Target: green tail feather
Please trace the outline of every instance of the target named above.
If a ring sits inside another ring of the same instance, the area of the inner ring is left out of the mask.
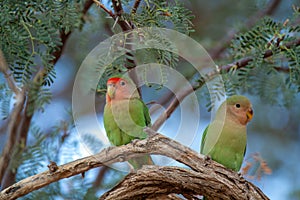
[[[154,165],[154,163],[150,155],[146,155],[144,156],[138,157],[128,160],[128,161],[136,170],[142,168],[143,165]]]

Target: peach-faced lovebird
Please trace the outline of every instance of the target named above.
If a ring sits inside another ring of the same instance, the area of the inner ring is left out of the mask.
[[[221,104],[220,108],[217,110],[215,118],[213,121],[205,130],[202,137],[201,148],[200,152],[211,157],[211,159],[225,166],[226,167],[235,171],[239,171],[241,167],[245,153],[246,149],[247,136],[246,133],[246,126],[248,122],[252,119],[253,113],[252,106],[248,98],[244,96],[234,95]]]
[[[135,85],[131,79],[127,77],[116,76],[108,79],[107,84],[106,103],[103,116],[105,130],[109,140],[113,145],[117,146],[124,145],[129,143],[135,139],[145,139],[148,135],[142,130],[147,126],[151,126],[151,119],[149,114],[148,109],[144,103],[141,99],[137,89]],[[129,160],[129,163],[136,169],[140,168],[144,165],[154,164],[150,156],[151,155],[143,155],[143,156]]]

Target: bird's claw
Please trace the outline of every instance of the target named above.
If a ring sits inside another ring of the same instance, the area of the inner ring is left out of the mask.
[[[239,172],[237,172],[240,179],[244,180],[243,173]]]
[[[208,162],[210,162],[212,160],[210,156],[209,155],[205,155],[204,157],[204,161],[206,161],[205,164],[205,166],[209,165]]]
[[[210,161],[211,159],[212,158],[208,155],[205,155],[204,158],[205,161]]]
[[[139,139],[133,139],[133,141],[132,139],[130,143],[133,145],[134,145],[139,141],[141,140]]]

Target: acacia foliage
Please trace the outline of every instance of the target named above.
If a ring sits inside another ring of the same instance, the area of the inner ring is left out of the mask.
[[[16,85],[20,88],[26,88],[26,94],[28,105],[27,114],[31,115],[43,109],[46,104],[51,103],[51,88],[56,76],[54,65],[61,54],[61,50],[68,35],[76,31],[83,35],[85,25],[98,23],[95,13],[104,12],[94,6],[88,17],[84,17],[82,11],[87,1],[79,0],[67,1],[55,0],[51,1],[47,0],[2,0],[0,4],[0,48],[3,52]],[[263,97],[270,102],[288,106],[293,97],[300,91],[300,49],[299,44],[293,44],[287,49],[286,45],[298,40],[300,35],[299,18],[299,8],[295,7],[293,17],[288,22],[267,18],[261,19],[257,25],[251,29],[240,33],[232,42],[231,48],[227,49],[228,55],[220,62],[220,66],[226,62],[233,63],[237,60],[249,57],[253,60],[243,67],[233,66],[228,70],[221,71],[226,88],[226,93],[231,95],[241,90]],[[61,161],[59,155],[63,155],[70,160],[79,144],[71,140],[69,136],[73,127],[72,120],[66,119],[50,129],[49,133],[42,133],[38,124],[31,123],[29,131],[30,144],[21,144],[27,147],[16,155],[15,162],[11,165],[17,173],[17,181],[45,169],[50,160],[57,162]],[[173,29],[188,35],[195,30],[192,24],[193,14],[180,1],[172,1],[168,2],[157,0],[148,0],[142,1],[136,13],[132,13],[132,6],[135,1],[121,0],[123,7],[122,19],[130,22],[133,28],[138,27],[153,26]],[[99,90],[104,91],[106,79],[113,74],[125,72],[128,60],[138,59],[141,64],[153,62],[167,65],[175,68],[179,62],[179,58],[171,52],[149,49],[144,49],[130,54],[126,54],[118,59],[107,68],[103,78],[99,83]],[[68,182],[62,182],[62,184],[68,184],[69,190],[57,183],[30,194],[23,199],[51,199],[57,196],[66,199],[81,199],[85,196],[96,196],[91,182],[82,183],[82,179],[75,177]],[[13,93],[8,86],[4,76],[1,76],[0,82],[1,113],[4,118],[8,117],[11,111],[10,106]],[[108,176],[115,177],[102,185],[101,191],[115,184],[115,181],[124,175],[114,171],[110,171]],[[91,136],[83,139],[91,146],[103,145]],[[110,18],[110,25],[116,34],[119,30],[114,26],[114,21]],[[266,51],[271,51],[273,55],[267,58],[264,57]],[[160,45],[170,45],[168,41],[162,40]],[[218,96],[218,88],[223,85],[214,85]],[[166,77],[165,72],[161,70],[162,77]],[[209,97],[207,93],[202,91],[204,96]],[[113,10],[111,3],[108,8]],[[207,103],[208,109],[212,106]],[[99,16],[105,18],[103,13]],[[167,81],[163,80],[162,85]]]

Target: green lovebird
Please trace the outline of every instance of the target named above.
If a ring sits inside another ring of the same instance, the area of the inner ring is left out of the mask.
[[[217,110],[215,118],[211,124],[206,128],[203,134],[202,139],[200,153],[210,156],[212,160],[216,161],[224,166],[237,172],[240,170],[242,164],[246,149],[247,138],[246,131],[247,133],[246,126],[253,116],[253,112],[251,103],[247,97],[238,95],[234,95],[221,104],[220,108]]]
[[[151,126],[151,120],[148,109],[144,103],[141,99],[137,89],[135,85],[131,79],[126,77],[116,76],[108,79],[107,83],[106,104],[104,108],[104,112],[103,117],[104,125],[108,139],[113,145],[118,146],[124,145],[129,143],[133,140],[138,139],[145,139],[148,135],[142,130],[147,126]],[[154,163],[149,155],[143,155],[143,156],[129,160],[129,162],[133,167],[134,169],[138,169],[142,167],[142,165],[150,165]]]

